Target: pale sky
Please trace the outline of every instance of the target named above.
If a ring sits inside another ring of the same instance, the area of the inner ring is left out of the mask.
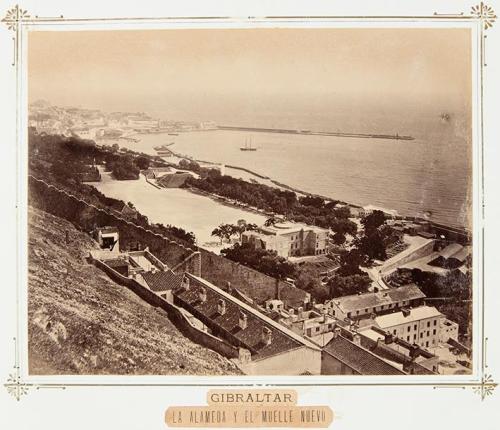
[[[459,110],[469,106],[471,86],[470,57],[470,31],[465,29],[213,29],[173,29],[165,30],[118,31],[33,32],[29,33],[29,100],[45,99],[57,105],[69,105],[114,110],[161,112],[175,116],[210,118],[210,113],[229,115],[243,106],[262,111],[276,111],[320,109],[349,103],[375,109],[377,105],[438,105],[440,109]]]

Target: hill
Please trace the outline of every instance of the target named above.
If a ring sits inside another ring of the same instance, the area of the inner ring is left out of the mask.
[[[227,359],[186,339],[169,320],[165,312],[150,306],[126,288],[111,281],[105,274],[85,260],[89,250],[98,246],[89,236],[75,229],[73,225],[62,219],[30,207],[29,212],[28,336],[30,374],[104,374],[167,375],[172,374],[223,375],[240,374],[239,370]]]

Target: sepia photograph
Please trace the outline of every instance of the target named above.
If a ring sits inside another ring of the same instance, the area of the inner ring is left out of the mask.
[[[27,96],[28,292],[28,375],[189,375],[208,376],[313,375],[399,376],[420,375],[435,376],[472,375],[474,353],[473,274],[473,42],[470,28],[404,27],[264,27],[250,28],[186,28],[29,31],[26,37]]]

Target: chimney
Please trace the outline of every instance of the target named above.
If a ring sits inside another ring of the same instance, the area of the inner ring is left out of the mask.
[[[199,299],[202,303],[206,302],[207,298],[207,291],[205,287],[201,287],[199,291]]]
[[[297,315],[299,319],[302,318],[303,314],[303,307],[299,307],[297,310]]]
[[[189,277],[185,275],[182,280],[182,289],[183,287],[185,291],[189,291],[190,287],[190,281]]]
[[[339,327],[335,327],[334,331],[333,332],[333,336],[334,338],[338,338],[340,336],[341,332],[341,328]]]
[[[262,330],[261,341],[266,345],[270,345],[272,341],[272,331],[267,327],[263,327]]]
[[[384,343],[386,344],[390,344],[394,342],[393,336],[390,332],[386,332],[384,339]]]
[[[359,346],[361,345],[361,338],[359,334],[358,333],[354,333],[356,334],[353,334],[353,343]]]
[[[217,310],[218,314],[223,315],[225,314],[226,310],[226,304],[225,300],[219,298],[217,306]]]
[[[239,326],[242,330],[246,329],[248,324],[248,320],[247,316],[244,312],[240,311],[239,314],[239,320],[238,324]]]
[[[403,308],[402,311],[402,313],[403,317],[407,317],[410,316],[411,311],[409,311],[411,310],[407,308]]]

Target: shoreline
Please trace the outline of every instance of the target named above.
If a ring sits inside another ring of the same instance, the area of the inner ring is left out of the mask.
[[[246,172],[260,179],[268,180],[275,185],[279,187],[296,193],[301,195],[313,197],[319,197],[327,201],[336,201],[340,204],[359,209],[363,209],[364,207],[360,205],[343,201],[330,197],[314,193],[307,192],[280,182],[268,176],[264,175],[243,167],[231,165],[225,165],[225,167]],[[393,216],[394,219],[415,222],[429,222],[431,227],[446,230],[455,233],[469,235],[473,234],[470,230],[463,226],[453,226],[434,221],[415,215],[399,215],[397,211],[389,208],[379,208],[389,215],[391,211],[396,211],[396,216]],[[197,159],[191,156],[180,154],[169,148],[168,149],[172,155],[178,158],[184,158],[193,161],[211,166],[219,166],[222,164],[209,161]],[[241,207],[239,205],[228,203],[236,207]],[[221,196],[213,195],[217,198],[222,198]]]

